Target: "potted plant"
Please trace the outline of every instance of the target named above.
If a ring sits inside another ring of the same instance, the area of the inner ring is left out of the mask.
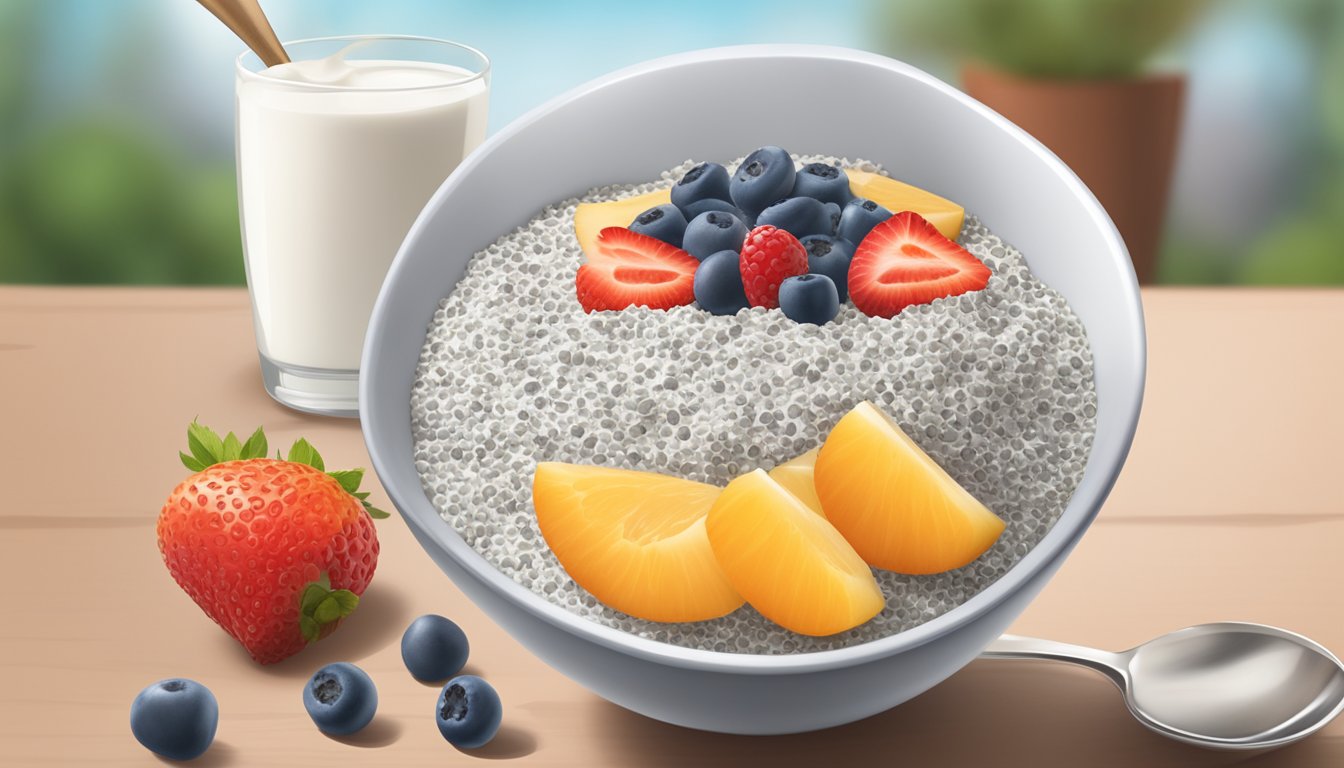
[[[1127,243],[1140,283],[1153,280],[1173,167],[1185,87],[1184,75],[1148,71],[1153,56],[1188,27],[1203,0],[931,0],[888,7],[889,29],[953,52],[960,60],[963,85],[967,93],[1026,130],[1051,149],[1080,176],[1107,210]]]

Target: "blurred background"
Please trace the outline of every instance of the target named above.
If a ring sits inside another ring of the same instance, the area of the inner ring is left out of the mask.
[[[1021,84],[1140,82],[1158,73],[1175,73],[1183,86],[1183,119],[1173,123],[1174,165],[1169,200],[1158,194],[1155,282],[1193,284],[1344,284],[1344,252],[1338,234],[1344,215],[1344,3],[1336,0],[841,0],[826,3],[764,0],[648,4],[530,0],[262,0],[281,39],[352,33],[407,33],[451,38],[480,47],[493,59],[492,133],[528,109],[599,74],[648,58],[702,47],[758,42],[811,42],[870,49],[911,62],[950,82],[961,83],[969,61]],[[233,164],[233,60],[241,44],[193,0],[3,0],[0,4],[0,283],[243,284]],[[1041,132],[1071,136],[1068,111],[1040,117]]]

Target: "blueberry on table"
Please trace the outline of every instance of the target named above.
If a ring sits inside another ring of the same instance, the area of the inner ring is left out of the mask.
[[[680,210],[672,204],[663,204],[640,213],[628,227],[632,231],[649,236],[681,249],[687,220]]]
[[[813,235],[799,239],[808,253],[809,272],[825,275],[831,279],[836,288],[839,302],[843,303],[848,300],[848,272],[855,248],[850,242],[833,236],[825,235]]]
[[[874,227],[892,216],[892,212],[870,200],[856,197],[843,208],[840,220],[835,235],[852,243],[857,247]]]
[[[771,225],[789,232],[798,238],[818,234],[833,235],[841,213],[839,206],[833,203],[823,203],[811,197],[795,197],[781,200],[765,208],[757,218],[757,226]]]
[[[722,211],[709,211],[694,218],[687,226],[683,240],[683,248],[698,260],[702,261],[710,255],[719,251],[730,250],[739,253],[748,232],[747,226],[735,215]]]
[[[378,702],[376,689],[372,680],[363,670],[353,664],[338,662],[321,667],[306,683],[303,694],[304,706],[319,730],[330,735],[348,735],[359,731],[370,723],[376,711]]]
[[[756,216],[773,202],[788,197],[794,186],[796,174],[792,159],[785,150],[774,146],[766,146],[756,150],[745,158],[730,181],[730,195],[733,202],[749,216]]]
[[[785,279],[779,289],[779,305],[786,317],[799,323],[809,323],[821,326],[833,319],[838,312],[839,302],[835,285],[829,277],[819,274],[806,274]]]
[[[688,171],[671,189],[671,203],[682,209],[691,203],[707,199],[729,200],[729,175],[725,167],[717,163],[708,162],[699,164]]]
[[[475,675],[463,675],[450,680],[444,687],[437,701],[435,715],[439,730],[448,742],[459,748],[472,749],[485,745],[496,735],[502,719],[502,705],[496,690],[488,683]]]
[[[173,678],[157,682],[143,689],[133,701],[130,714],[130,724],[133,735],[143,746],[158,755],[174,760],[191,760],[203,754],[212,743],[218,724],[218,702],[208,688],[190,679]]]
[[[754,217],[748,216],[729,201],[724,199],[705,198],[680,207],[681,210],[688,222],[702,214],[711,211],[720,211],[733,214],[749,227],[754,225]]]
[[[739,252],[732,250],[723,250],[707,256],[696,270],[693,285],[695,297],[701,308],[715,315],[732,315],[749,306],[741,277]]]
[[[404,663],[414,678],[423,682],[436,682],[446,680],[459,672],[466,663],[469,653],[469,643],[463,630],[454,622],[442,616],[431,614],[418,617],[406,628],[401,641],[401,652]]]
[[[847,174],[836,165],[824,163],[808,163],[798,171],[791,197],[809,197],[825,203],[833,203],[843,207],[853,198]]]

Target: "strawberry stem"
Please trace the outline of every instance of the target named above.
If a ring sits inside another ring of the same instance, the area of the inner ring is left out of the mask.
[[[324,572],[317,581],[308,583],[300,594],[300,616],[299,621],[301,634],[308,643],[312,643],[333,631],[340,620],[353,613],[359,603],[359,597],[348,589],[331,590],[328,575]]]

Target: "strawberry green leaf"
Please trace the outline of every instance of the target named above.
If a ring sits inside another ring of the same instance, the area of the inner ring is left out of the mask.
[[[358,607],[359,597],[352,592],[344,589],[331,590],[328,575],[323,573],[319,579],[306,585],[300,596],[300,609],[299,630],[307,642],[313,642],[329,633],[341,619],[349,615]]]
[[[390,513],[375,507],[364,500],[363,504],[370,517],[376,519],[385,519],[390,517]]]
[[[370,496],[370,492],[366,491],[360,491],[362,492],[351,493],[354,497],[362,501],[366,500]]]
[[[179,451],[179,455],[182,462],[188,469],[194,472],[199,472],[205,469],[206,465],[201,462],[194,457],[183,452]]]
[[[313,613],[314,620],[321,624],[326,624],[335,620],[340,617],[340,605],[329,593],[316,607]]]
[[[241,457],[242,444],[233,432],[229,432],[223,440],[221,459],[224,461],[234,461]]]
[[[342,616],[349,615],[357,608],[359,601],[359,597],[349,590],[336,590],[331,593],[331,598],[335,600],[339,606]]]
[[[193,456],[206,467],[218,463],[223,452],[223,442],[217,433],[193,420],[188,427],[188,446]]]
[[[259,427],[257,429],[242,446],[241,453],[241,458],[246,459],[261,458],[265,457],[268,451],[268,447],[267,440],[264,433],[263,428]]]
[[[352,470],[333,471],[328,474],[338,481],[338,482],[345,491],[353,495],[357,493],[364,474],[364,469],[357,468]]]
[[[317,450],[305,439],[299,438],[292,446],[286,459],[291,462],[305,464],[321,471],[326,471],[323,461]]]
[[[316,641],[320,636],[320,626],[316,620],[306,615],[301,615],[299,620],[300,632],[304,639],[309,643]]]

